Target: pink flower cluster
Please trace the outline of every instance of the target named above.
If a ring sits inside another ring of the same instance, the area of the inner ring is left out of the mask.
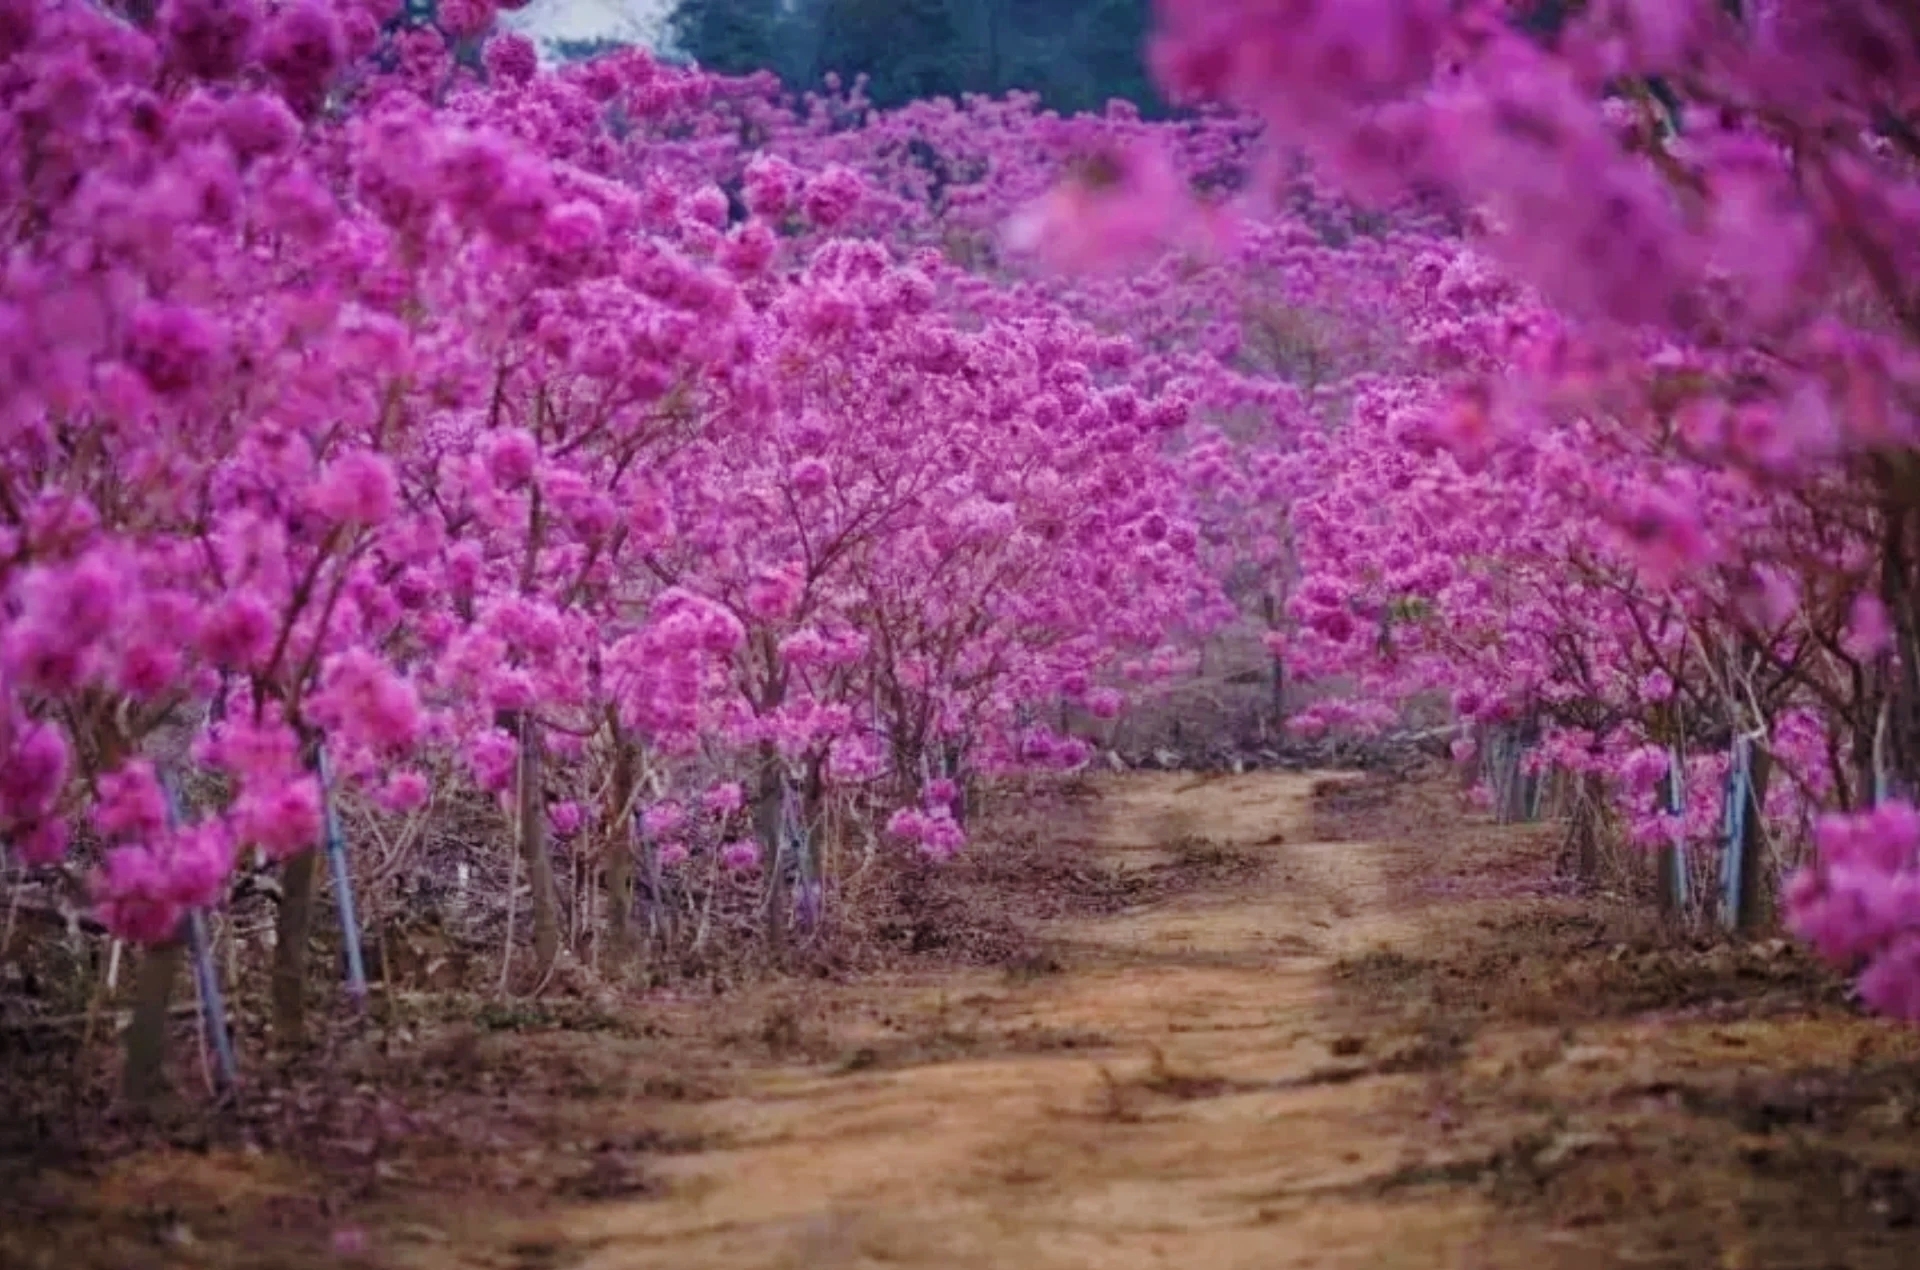
[[[928,809],[902,808],[894,812],[886,824],[887,833],[900,840],[913,844],[923,856],[935,861],[943,861],[952,857],[966,844],[965,834],[944,805]]]
[[[1862,999],[1875,1010],[1912,1022],[1920,1022],[1920,813],[1906,802],[1889,802],[1861,815],[1825,815],[1815,827],[1816,862],[1790,879],[1786,889],[1788,925],[1824,957],[1839,964],[1862,968],[1858,986]]]

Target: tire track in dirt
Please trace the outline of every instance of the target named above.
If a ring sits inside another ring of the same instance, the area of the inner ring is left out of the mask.
[[[1057,922],[1048,933],[1066,949],[1064,972],[1019,983],[958,973],[930,990],[940,1002],[966,998],[995,1029],[1078,1031],[1106,1040],[1094,1053],[1024,1053],[850,1074],[795,1069],[758,1075],[725,1100],[677,1109],[674,1129],[726,1146],[660,1161],[661,1197],[565,1212],[519,1240],[525,1263],[593,1270],[906,1267],[1011,1268],[1182,1266],[1208,1270],[1539,1264],[1515,1236],[1496,1249],[1483,1203],[1465,1188],[1384,1200],[1372,1184],[1425,1160],[1409,1140],[1407,1084],[1420,1078],[1357,1053],[1365,1044],[1345,1035],[1327,971],[1339,958],[1420,942],[1423,912],[1394,902],[1374,846],[1308,841],[1315,777],[1268,773],[1201,781],[1187,774],[1136,774],[1102,783],[1094,850],[1131,867],[1150,865],[1194,838],[1260,856],[1268,867],[1231,890],[1189,894],[1108,917]]]

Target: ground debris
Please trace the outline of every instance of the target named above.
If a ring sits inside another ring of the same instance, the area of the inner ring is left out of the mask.
[[[896,926],[835,972],[738,979],[725,992],[520,999],[428,992],[406,998],[402,1016],[340,1027],[317,1049],[263,1075],[234,1110],[210,1117],[190,1099],[162,1126],[116,1125],[107,1100],[66,1102],[76,1049],[6,1052],[39,1073],[1,1132],[36,1150],[0,1158],[0,1264],[79,1270],[193,1264],[209,1270],[621,1266],[708,1270],[836,1264],[954,1267],[1166,1264],[1266,1266],[1278,1246],[1301,1250],[1303,1264],[1506,1270],[1601,1267],[1906,1270],[1920,1216],[1920,1047],[1911,1033],[1857,1015],[1836,981],[1784,941],[1737,945],[1659,932],[1629,900],[1553,889],[1551,844],[1464,813],[1447,781],[1220,771],[1090,776],[1013,809],[992,844],[873,900]]]

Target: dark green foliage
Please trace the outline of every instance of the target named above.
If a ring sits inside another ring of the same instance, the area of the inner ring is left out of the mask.
[[[792,60],[791,38],[798,24],[784,0],[681,0],[671,15],[669,25],[675,50],[693,59],[708,70],[729,75],[740,75],[769,68],[785,75]]]
[[[866,75],[874,103],[888,107],[919,98],[1031,91],[1060,111],[1099,110],[1112,98],[1130,99],[1150,115],[1161,109],[1143,64],[1151,0],[680,0],[670,22],[677,50],[709,69],[734,75],[768,68],[797,90],[814,87],[831,71],[848,81]]]
[[[573,62],[589,60],[624,47],[623,42],[601,38],[579,40],[556,40],[550,42],[549,49],[555,57],[564,62]]]
[[[1556,43],[1561,31],[1578,6],[1565,0],[1539,0],[1529,8],[1517,8],[1509,13],[1509,19],[1518,29],[1546,44]]]

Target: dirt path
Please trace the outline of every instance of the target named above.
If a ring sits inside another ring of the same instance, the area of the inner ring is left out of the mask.
[[[1209,1270],[1505,1264],[1478,1254],[1489,1222],[1481,1203],[1460,1192],[1384,1206],[1366,1183],[1411,1163],[1399,1087],[1415,1076],[1359,1075],[1327,979],[1334,959],[1421,941],[1421,914],[1393,901],[1373,846],[1310,842],[1312,778],[1272,774],[1213,780],[1173,774],[1136,776],[1110,786],[1098,812],[1097,848],[1113,866],[1149,867],[1185,840],[1256,854],[1264,866],[1249,882],[1100,919],[1058,923],[1066,970],[1023,984],[960,978],[906,1008],[964,1010],[973,1028],[1094,1038],[1094,1053],[1011,1054],[886,1071],[780,1074],[757,1081],[743,1095],[686,1109],[672,1130],[725,1145],[662,1162],[663,1197],[562,1215],[545,1228],[560,1261],[582,1270],[811,1267],[1205,1267]]]
[[[0,1263],[71,1270],[933,1270],[1283,1270],[1287,1267],[1464,1270],[1910,1270],[1920,1223],[1920,1033],[1859,1017],[1834,979],[1778,942],[1739,947],[1650,928],[1644,899],[1552,892],[1551,833],[1498,829],[1461,812],[1456,786],[1437,780],[1136,774],[1097,781],[1089,798],[1012,802],[980,875],[927,922],[979,934],[982,905],[1043,918],[1038,949],[1003,940],[992,968],[955,969],[946,944],[899,973],[737,987],[719,996],[574,1017],[551,1003],[460,1005],[359,1033],[315,1073],[259,1095],[249,1120],[59,1173],[42,1170],[0,1185]]]

